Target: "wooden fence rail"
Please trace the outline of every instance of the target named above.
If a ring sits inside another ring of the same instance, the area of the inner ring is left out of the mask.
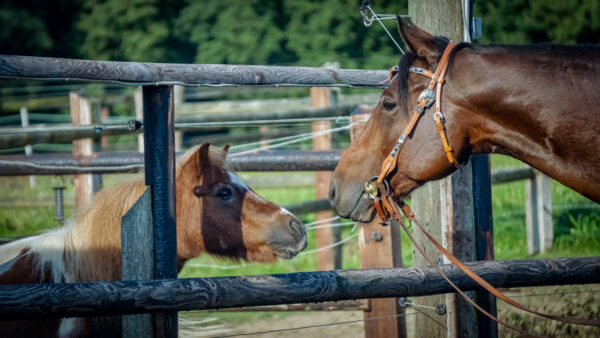
[[[22,155],[0,155],[0,176],[15,175],[50,175],[82,173],[112,173],[139,172],[144,166],[144,157],[143,153],[125,152],[119,152],[111,153],[96,153],[91,157],[87,158],[75,157],[71,154],[35,154],[29,157]],[[320,151],[286,150],[275,150],[273,151],[260,151],[256,153],[237,156],[230,156],[227,161],[230,168],[235,171],[308,171],[333,170],[339,161],[342,150]]]
[[[48,143],[64,143],[79,139],[139,133],[143,131],[142,123],[136,124],[135,119],[120,119],[98,124],[75,127],[69,124],[51,125],[40,127],[14,128],[0,128],[0,149],[7,149],[20,147],[31,144]],[[354,106],[342,106],[325,108],[259,113],[218,114],[180,117],[175,120],[175,129],[180,130],[191,130],[212,129],[219,128],[212,122],[238,122],[241,126],[246,121],[258,121],[282,119],[295,119],[299,118],[308,119],[315,119],[348,115]],[[199,124],[193,127],[185,126],[190,123]],[[200,124],[206,124],[205,128]]]
[[[133,281],[20,285],[0,285],[0,320],[30,319],[52,317],[91,316],[200,310],[237,307],[332,301],[355,299],[393,297],[409,297],[454,292],[448,283],[432,267],[355,270],[344,270],[248,276]],[[514,287],[600,283],[600,257],[568,258],[501,261],[483,261],[466,263],[480,276],[496,287]],[[466,291],[479,289],[477,284],[453,265],[443,265],[442,269],[459,288]]]
[[[0,77],[19,78],[83,80],[98,82],[116,83],[126,85],[149,85],[154,84],[177,85],[214,85],[223,86],[227,85],[294,86],[364,87],[383,87],[378,83],[387,78],[389,72],[381,70],[356,70],[302,67],[275,66],[231,65],[197,64],[177,64],[130,62],[98,61],[10,55],[0,55]]]

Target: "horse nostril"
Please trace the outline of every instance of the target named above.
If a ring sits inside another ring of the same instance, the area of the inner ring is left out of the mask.
[[[329,200],[333,203],[335,196],[335,192],[336,188],[335,185],[335,181],[332,180],[330,184],[329,191]]]
[[[305,228],[303,224],[299,221],[295,219],[291,219],[289,223],[289,227],[291,228],[294,233],[303,234],[305,234]]]

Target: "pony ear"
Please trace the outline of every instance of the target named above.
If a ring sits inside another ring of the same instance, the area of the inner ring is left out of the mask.
[[[200,146],[200,147],[197,152],[197,156],[198,164],[200,168],[203,168],[209,164],[209,153],[210,143],[205,143]]]
[[[408,50],[418,56],[426,59],[430,65],[436,64],[437,60],[440,56],[442,52],[441,52],[435,39],[432,35],[416,26],[410,19],[402,19],[397,15],[398,29],[399,33],[403,40]]]
[[[230,147],[230,146],[231,145],[227,144],[223,147],[222,151],[223,149],[223,152],[228,153],[228,151]]]

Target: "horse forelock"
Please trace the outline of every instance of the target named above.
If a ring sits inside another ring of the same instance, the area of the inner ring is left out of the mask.
[[[398,65],[397,82],[397,92],[400,102],[405,103],[408,98],[408,86],[407,81],[409,73],[409,69],[415,60],[420,58],[417,54],[409,50],[401,57]],[[473,46],[471,43],[461,42],[453,49],[450,55],[448,72],[449,74],[453,71],[452,62],[457,52],[464,48],[472,48]],[[434,40],[440,51],[440,55],[438,59],[438,62],[442,55],[444,50],[448,44],[448,39],[441,37],[434,37]],[[434,72],[437,65],[438,64],[430,65],[429,71]]]
[[[209,165],[221,168],[228,171],[226,160],[227,153],[223,150],[219,148],[214,146],[209,146]],[[198,168],[199,163],[189,163],[195,156],[199,149],[200,149],[201,145],[197,145],[192,147],[182,155],[180,157],[177,162],[176,171],[176,175],[178,175],[182,172],[183,168],[190,164],[194,166],[194,168]]]

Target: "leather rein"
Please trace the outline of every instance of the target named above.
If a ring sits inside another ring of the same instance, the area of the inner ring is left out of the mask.
[[[425,259],[463,298],[490,319],[506,327],[528,336],[538,337],[502,321],[479,306],[452,282],[430,258],[426,256],[422,247],[418,244],[405,224],[403,220],[402,214],[421,231],[437,248],[440,252],[484,289],[510,305],[524,311],[550,319],[576,324],[596,326],[600,326],[600,321],[595,320],[566,317],[539,312],[531,309],[511,299],[487,282],[474,272],[446,249],[423,228],[416,219],[414,214],[403,201],[395,202],[396,198],[390,188],[386,177],[396,168],[398,155],[402,147],[414,129],[421,115],[435,102],[435,112],[433,116],[442,141],[444,151],[450,163],[454,164],[457,168],[461,167],[456,158],[447,138],[444,124],[445,120],[441,110],[441,92],[452,51],[456,48],[456,44],[450,42],[444,52],[434,73],[420,68],[410,67],[408,71],[431,78],[429,85],[419,96],[417,105],[408,123],[388,156],[383,162],[379,176],[375,176],[366,182],[363,193],[373,198],[376,210],[383,225],[388,225],[391,220],[399,223],[412,241],[415,248],[422,254]],[[389,78],[385,82],[392,79],[399,72],[396,65],[390,72]],[[379,191],[382,184],[385,188],[385,192]]]

